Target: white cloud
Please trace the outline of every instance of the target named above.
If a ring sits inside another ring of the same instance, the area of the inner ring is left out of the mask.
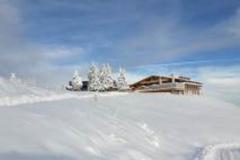
[[[61,46],[53,47],[49,47],[45,46],[44,48],[43,46],[42,53],[43,55],[50,60],[57,60],[72,59],[77,58],[85,54],[86,53],[86,49],[85,49],[81,47],[75,47],[69,48]]]
[[[217,51],[222,49],[229,48],[240,45],[240,9],[238,9],[232,16],[207,27],[203,28],[199,27],[192,27],[185,24],[181,23],[181,12],[169,16],[161,17],[161,16],[152,21],[143,19],[143,21],[146,21],[146,26],[139,33],[127,38],[127,39],[121,41],[121,43],[116,46],[118,51],[120,49],[120,58],[127,57],[126,61],[130,64],[138,65],[140,61],[142,65],[143,64],[147,64],[163,62],[167,60],[170,60],[190,55],[198,54],[201,52],[208,52]],[[134,61],[135,57],[138,57],[139,61]],[[215,53],[217,57],[218,52],[215,52]]]
[[[228,92],[234,92],[238,91],[240,94],[240,74],[239,76],[240,70],[240,66],[238,65],[234,65],[230,66],[214,67],[208,66],[210,67],[203,67],[199,69],[199,75],[198,77],[204,82],[206,86],[217,91]]]
[[[19,9],[19,3],[12,3],[16,1],[1,0],[0,3],[0,76],[4,75],[5,76],[9,75],[12,71],[24,77],[31,77],[41,82],[46,83],[56,83],[56,85],[64,83],[67,78],[67,75],[71,76],[73,65],[67,66],[62,66],[54,65],[55,61],[61,63],[61,61],[67,62],[76,59],[80,60],[82,56],[86,53],[85,49],[81,47],[69,47],[53,45],[46,45],[30,42],[24,37],[24,30],[23,21],[21,13]],[[81,66],[85,66],[84,62]]]
[[[204,94],[225,100],[236,104],[240,107],[240,73],[240,65],[231,65],[229,66],[205,66],[207,67],[202,66],[198,68],[193,69],[191,70],[193,71],[196,69],[198,70],[198,74],[197,79],[198,79],[203,82],[203,88]]]
[[[227,23],[226,21],[223,28],[226,29],[224,30],[233,36],[237,38],[240,38],[240,7],[236,12],[236,14],[228,20],[227,19]]]

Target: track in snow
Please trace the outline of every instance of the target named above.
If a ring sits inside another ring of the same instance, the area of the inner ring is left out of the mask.
[[[228,144],[224,144],[210,145],[204,148],[194,159],[195,160],[240,160],[240,144],[234,143],[230,143]]]

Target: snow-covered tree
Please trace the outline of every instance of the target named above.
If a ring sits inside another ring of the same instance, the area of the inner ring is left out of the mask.
[[[82,80],[80,76],[79,75],[78,71],[76,70],[75,70],[73,75],[72,84],[72,89],[75,90],[81,90],[82,84]]]
[[[101,86],[99,74],[99,71],[96,65],[94,64],[93,63],[90,67],[88,75],[89,84],[88,89],[91,91],[97,91],[101,90],[102,87]]]
[[[106,66],[107,65],[103,64],[100,69],[99,72],[99,77],[100,85],[100,89],[101,91],[105,91],[107,88],[108,87],[106,82],[106,78],[107,74]]]
[[[16,79],[16,74],[15,73],[11,73],[10,76],[10,81],[15,81]]]
[[[21,83],[21,79],[17,78],[15,73],[11,73],[10,76],[9,80],[14,83]]]
[[[99,74],[100,80],[101,86],[100,84],[101,89],[99,90],[105,91],[111,89],[109,88],[113,88],[114,81],[112,77],[112,71],[110,65],[106,64],[108,65],[103,64],[101,68]]]
[[[114,88],[115,86],[114,87],[114,82],[112,70],[111,66],[108,64],[106,66],[106,70],[107,74],[106,79],[108,86],[108,88]]]
[[[119,70],[119,76],[117,80],[117,86],[118,90],[125,90],[129,88],[129,87],[126,80],[125,70],[121,68]]]

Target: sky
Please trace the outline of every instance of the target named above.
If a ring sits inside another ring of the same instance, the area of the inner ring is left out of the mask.
[[[240,68],[240,0],[234,0],[123,0],[119,1],[117,0],[0,0],[0,76],[5,76],[12,72],[21,76],[33,78],[46,83],[55,83],[56,81],[63,83],[71,76],[74,69],[79,69],[81,74],[84,76],[90,63],[109,63],[116,69],[121,66],[125,68],[129,71],[130,79],[134,80],[138,77],[150,74],[181,74],[189,76],[205,82],[213,83],[213,79],[219,84],[219,79],[224,81],[224,83],[228,80],[234,87],[240,83],[240,78],[239,74]]]

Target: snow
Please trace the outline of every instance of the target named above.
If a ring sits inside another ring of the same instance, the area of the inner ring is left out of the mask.
[[[47,102],[59,100],[70,99],[74,98],[77,99],[87,98],[94,97],[96,93],[92,93],[84,92],[83,93],[75,92],[71,93],[71,92],[63,90],[50,90],[46,88],[39,87],[35,85],[31,84],[28,83],[19,79],[13,80],[11,75],[11,78],[9,79],[4,78],[0,78],[0,107],[3,106],[12,106],[21,104],[25,104],[41,102]],[[112,92],[113,93],[104,94],[103,92],[100,96],[104,96],[123,95],[127,93]]]
[[[0,97],[14,97],[26,95],[36,95],[40,96],[47,95],[55,93],[54,92],[47,89],[42,88],[37,86],[30,82],[24,81],[23,81],[20,79],[10,77],[10,79],[2,78],[0,76]]]
[[[125,90],[129,89],[129,87],[127,83],[125,72],[125,70],[121,68],[119,70],[119,76],[117,80],[117,86],[118,90]]]
[[[72,84],[73,90],[77,90],[80,91],[82,86],[82,80],[80,76],[79,75],[78,71],[76,70],[75,69],[72,81]]]
[[[210,160],[214,159],[221,160],[236,160],[240,159],[240,144],[236,143],[224,143],[226,144],[222,144],[210,145],[206,147],[202,150],[198,156],[196,156],[195,160]]]
[[[89,88],[88,89],[92,91],[98,91],[102,89],[102,86],[100,82],[99,75],[99,70],[95,64],[92,64],[90,67],[88,75],[89,84]]]
[[[52,91],[34,86],[17,84],[5,79],[0,79],[0,160],[7,160],[94,160],[98,159],[107,160],[154,160],[158,159],[167,160],[236,160],[240,159],[240,128],[238,122],[240,122],[240,108],[230,103],[209,97],[203,96],[181,96],[166,94],[151,93],[147,94],[135,93],[120,93],[116,92],[106,93],[74,92]]]
[[[112,70],[109,64],[105,65],[107,64],[103,64],[101,68],[100,67],[99,78],[101,86],[100,88],[101,88],[100,90],[104,91],[109,89],[110,88],[114,88],[114,81],[112,77]]]

